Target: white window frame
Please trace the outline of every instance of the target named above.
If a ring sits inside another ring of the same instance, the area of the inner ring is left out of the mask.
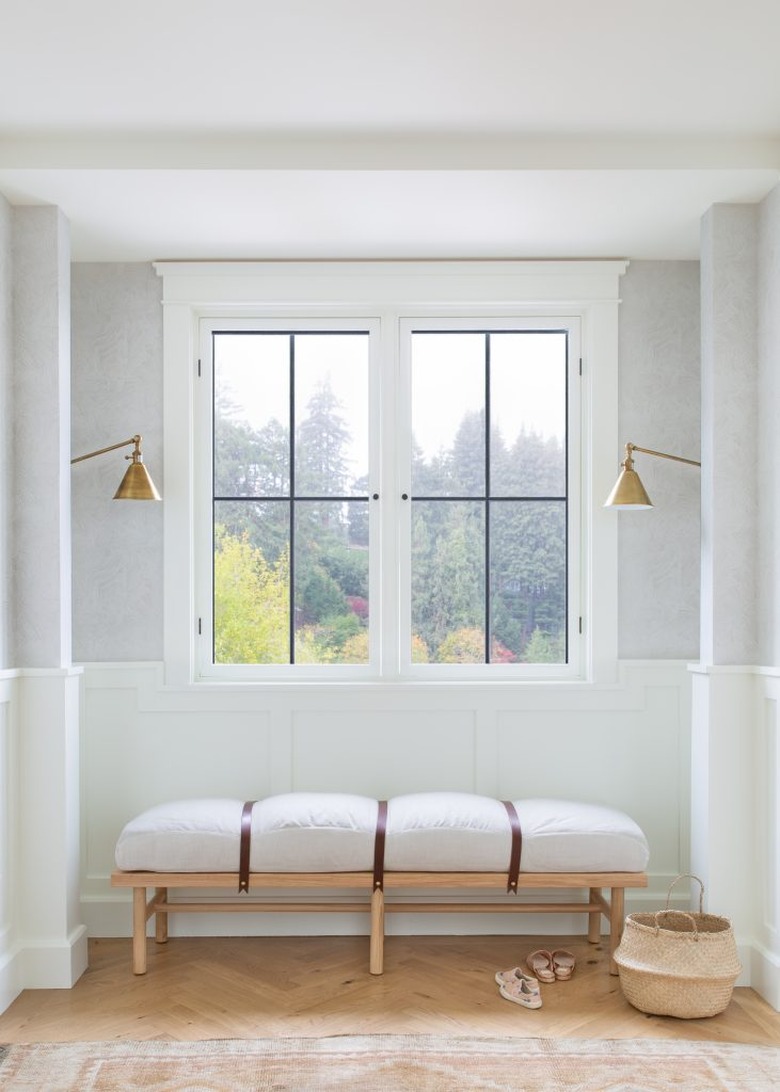
[[[421,679],[491,685],[500,679],[514,685],[615,681],[617,670],[617,522],[601,508],[614,476],[619,440],[617,433],[617,319],[619,278],[627,266],[622,261],[548,262],[465,262],[155,263],[163,282],[164,321],[165,513],[165,677],[168,685],[284,683],[286,672],[258,673],[256,668],[216,675],[204,674],[198,657],[202,591],[196,579],[196,458],[203,441],[195,416],[201,320],[264,317],[280,320],[378,320],[382,358],[399,360],[400,320],[521,318],[574,319],[579,324],[582,371],[580,410],[579,513],[580,539],[577,560],[580,572],[578,603],[570,605],[582,620],[579,654],[564,674],[547,671],[557,665],[529,665],[530,670],[508,674],[498,665],[478,665],[475,673],[463,665],[422,665],[427,670],[403,672],[396,628],[383,616],[380,627],[379,674],[331,664],[312,672],[293,667],[287,680],[357,682],[421,685]],[[382,602],[397,599],[398,573],[404,550],[403,529],[397,517],[401,467],[383,462],[378,483],[384,516],[380,533]],[[400,394],[400,372],[382,371],[380,439],[398,426],[394,413]]]

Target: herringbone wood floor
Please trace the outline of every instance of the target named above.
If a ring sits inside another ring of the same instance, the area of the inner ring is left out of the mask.
[[[641,1014],[625,1001],[617,978],[608,974],[606,944],[594,946],[582,938],[454,937],[389,937],[386,942],[384,976],[369,975],[367,937],[248,938],[174,938],[160,947],[150,940],[148,974],[132,975],[130,939],[91,940],[89,969],[72,990],[25,991],[0,1018],[0,1042],[64,1041],[156,1038],[182,1040],[387,1033],[493,1036],[611,1038],[677,1038],[780,1045],[780,1017],[750,989],[736,989],[726,1013],[707,1020],[678,1020]],[[543,1009],[530,1011],[501,999],[494,981],[494,971],[515,966],[535,947],[569,947],[577,958],[573,979],[542,986]]]

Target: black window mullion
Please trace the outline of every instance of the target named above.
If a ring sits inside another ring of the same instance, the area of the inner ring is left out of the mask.
[[[484,653],[485,663],[490,664],[491,630],[490,561],[490,508],[491,486],[491,444],[490,440],[491,426],[491,375],[490,371],[491,355],[491,346],[490,333],[486,332],[485,337],[485,499],[484,503],[485,541],[484,569],[485,591],[485,620]]]
[[[215,591],[216,545],[215,533],[216,519],[216,466],[217,462],[216,443],[216,334],[212,329],[211,334],[211,474],[212,483],[211,494],[211,626],[211,662],[216,663],[216,605]]]
[[[289,660],[290,664],[295,664],[295,502],[295,459],[296,455],[295,444],[295,335],[290,332],[289,339],[289,494],[289,539],[290,545],[289,568],[289,616],[288,620]]]
[[[570,639],[569,617],[568,613],[570,589],[569,578],[570,574],[569,549],[570,510],[569,483],[570,433],[569,425],[570,394],[570,336],[568,328],[564,335],[565,349],[565,376],[564,393],[565,415],[564,440],[564,482],[565,488],[564,511],[565,555],[564,574],[564,662],[568,664],[570,651],[569,645]]]

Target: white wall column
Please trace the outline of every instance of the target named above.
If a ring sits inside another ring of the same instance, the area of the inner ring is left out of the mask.
[[[709,909],[732,918],[739,943],[748,944],[753,936],[752,908],[756,889],[751,845],[753,825],[752,761],[756,722],[754,707],[754,669],[757,653],[757,499],[756,494],[757,376],[757,206],[719,205],[709,210],[702,222],[701,269],[702,317],[702,525],[701,664],[694,668],[692,695],[692,870],[704,881]]]
[[[79,917],[79,678],[71,663],[70,437],[70,250],[68,224],[56,207],[15,208],[12,231],[14,452],[13,483],[13,624],[15,661],[19,671],[19,785],[16,829],[19,876],[17,899],[18,931],[24,987],[70,987],[86,967],[86,931]]]
[[[23,988],[70,988],[87,967],[87,933],[81,920],[80,897],[79,709],[80,669],[56,670],[35,669],[21,672],[20,728],[19,835],[18,862],[19,879],[18,932]]]

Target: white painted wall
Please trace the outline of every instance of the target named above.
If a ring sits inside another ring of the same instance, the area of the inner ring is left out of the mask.
[[[749,797],[752,806],[749,810],[748,844],[753,847],[750,856],[753,873],[751,910],[752,918],[752,942],[748,965],[751,985],[780,1012],[780,668],[757,671],[754,682],[750,740]]]
[[[6,1008],[21,990],[23,981],[19,959],[18,928],[18,913],[14,895],[19,879],[17,842],[18,792],[18,772],[19,741],[17,717],[18,699],[18,682],[14,671],[0,671],[0,1013]]]

